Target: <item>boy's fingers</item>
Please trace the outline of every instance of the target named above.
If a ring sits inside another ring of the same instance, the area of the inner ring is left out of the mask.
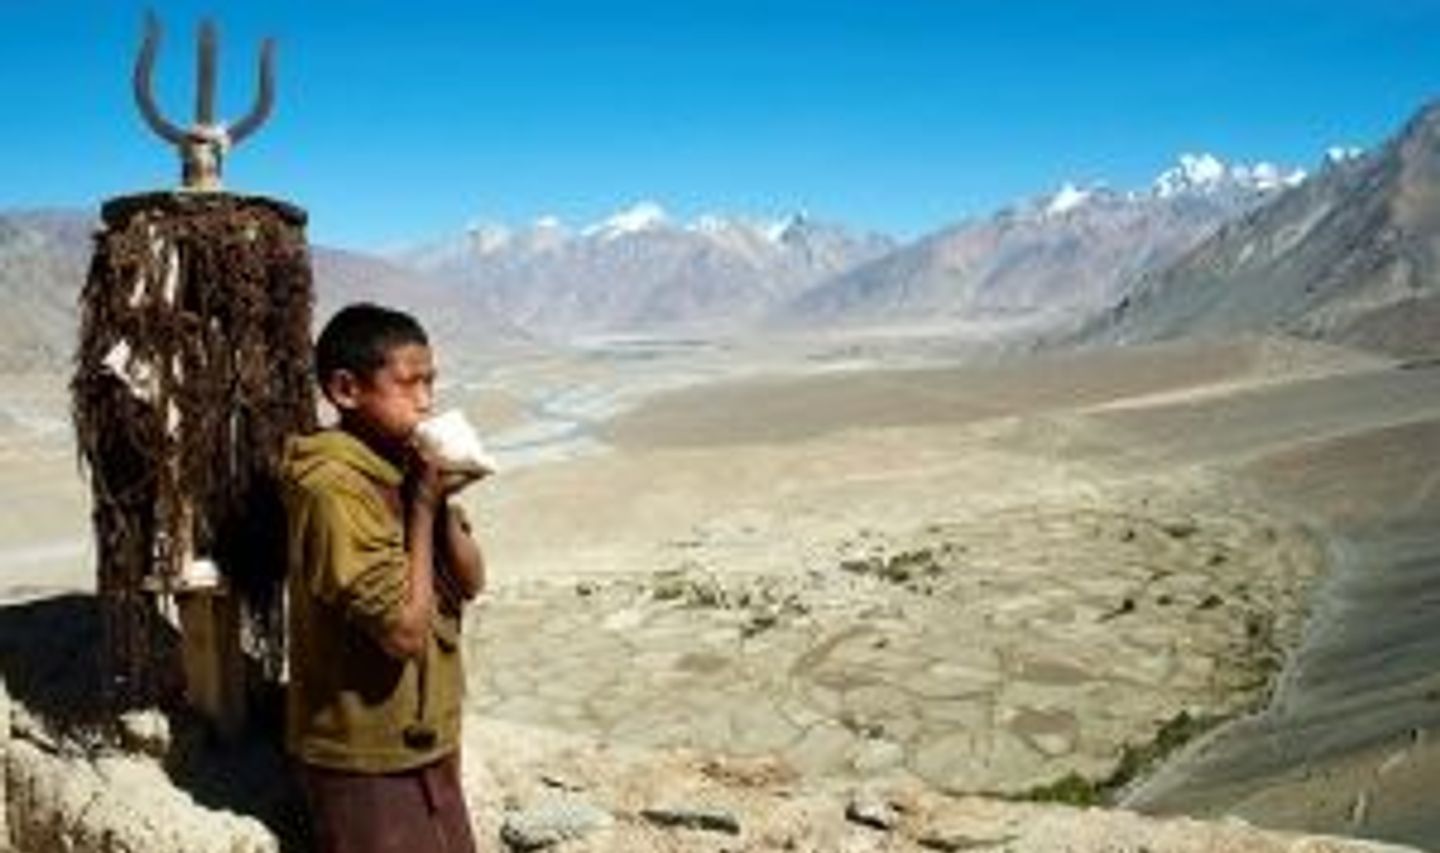
[[[433,576],[435,581],[438,593],[453,610],[463,603],[463,597],[457,581],[451,574],[447,566],[442,563],[437,568]]]
[[[471,471],[447,471],[441,476],[447,493],[454,493],[484,477],[486,473]]]
[[[431,448],[424,443],[418,442],[412,442],[411,447],[417,462],[426,467],[439,469],[441,466],[441,461],[439,455]]]

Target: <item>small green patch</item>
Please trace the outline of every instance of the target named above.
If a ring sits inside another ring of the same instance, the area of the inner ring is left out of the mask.
[[[945,575],[946,568],[934,549],[920,548],[887,556],[881,551],[864,558],[848,558],[839,563],[840,570],[853,574],[870,576],[915,592],[926,592],[929,588],[928,581]]]
[[[1192,715],[1186,711],[1182,711],[1162,725],[1151,741],[1138,745],[1127,744],[1123,747],[1119,763],[1109,775],[1099,780],[1091,780],[1073,770],[1056,781],[1013,795],[1012,800],[1059,803],[1083,807],[1110,804],[1118,793],[1137,778],[1155,768],[1163,760],[1186,744],[1225,721],[1228,717],[1217,715]]]
[[[1152,740],[1139,746],[1126,745],[1122,752],[1121,760],[1115,771],[1102,784],[1108,795],[1116,792],[1156,766],[1165,758],[1192,740],[1217,726],[1227,718],[1219,715],[1192,715],[1186,711],[1182,711],[1163,725]]]
[[[1017,796],[1016,799],[1045,803],[1061,803],[1076,806],[1093,806],[1102,804],[1104,800],[1104,793],[1098,784],[1075,771],[1071,771],[1057,781],[1033,788]]]

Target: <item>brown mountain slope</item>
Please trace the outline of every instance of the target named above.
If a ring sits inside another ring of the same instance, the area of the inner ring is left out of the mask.
[[[1133,342],[1193,335],[1220,337],[1242,332],[1275,331],[1411,357],[1440,353],[1440,192],[1440,105],[1427,106],[1387,143],[1363,157],[1335,163],[1294,189],[1227,226],[1171,266],[1142,280],[1135,289],[1078,335],[1087,343]]]

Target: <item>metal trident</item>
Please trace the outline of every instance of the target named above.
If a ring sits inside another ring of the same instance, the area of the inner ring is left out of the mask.
[[[146,18],[144,40],[135,66],[133,86],[138,106],[147,124],[160,137],[178,148],[182,159],[182,189],[208,191],[220,190],[223,159],[231,147],[236,146],[260,127],[269,116],[274,100],[274,40],[268,37],[262,44],[259,67],[258,97],[248,114],[232,125],[217,122],[214,117],[217,41],[215,26],[210,20],[203,20],[199,30],[195,122],[185,130],[165,120],[156,105],[152,91],[152,74],[162,30],[155,15],[149,13]]]

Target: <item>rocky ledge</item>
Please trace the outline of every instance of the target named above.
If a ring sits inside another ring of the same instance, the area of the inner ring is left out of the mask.
[[[768,759],[723,759],[686,750],[658,750],[621,747],[485,719],[470,719],[464,780],[483,849],[603,853],[647,851],[1015,851],[1227,853],[1401,851],[1414,849],[1360,840],[1271,832],[1234,820],[1207,822],[1181,818],[1160,819],[1124,812],[945,794],[914,779],[879,780],[856,786],[827,786],[804,782],[784,762]],[[267,765],[264,743],[231,745],[205,759],[212,762],[207,783],[197,785],[176,760],[177,745],[160,719],[133,719],[120,729],[127,744],[85,743],[54,734],[19,705],[9,708],[4,738],[4,841],[17,852],[63,850],[79,853],[257,853],[303,849],[306,840],[284,778],[270,780],[267,799],[242,790],[224,791],[236,762],[251,768]]]

